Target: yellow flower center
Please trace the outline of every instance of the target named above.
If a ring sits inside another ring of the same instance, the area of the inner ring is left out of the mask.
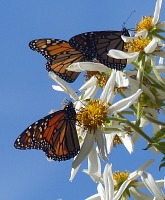
[[[97,83],[100,88],[103,88],[106,84],[109,77],[109,75],[104,73],[105,72],[93,71],[87,71],[85,75],[85,79],[86,77],[85,81],[89,80],[92,76],[95,76],[97,78],[98,82],[99,83]]]
[[[149,38],[143,38],[139,36],[139,37],[133,40],[129,43],[125,44],[125,48],[129,53],[138,52],[143,52],[144,48],[151,42],[151,39]]]
[[[113,173],[113,178],[115,181],[114,188],[115,190],[119,190],[120,187],[124,182],[125,181],[128,179],[129,173],[127,171],[123,172],[115,171],[117,172]],[[132,180],[134,181],[131,181],[127,187],[128,188],[132,186],[135,187],[135,182],[136,184],[137,180]],[[127,190],[127,188],[126,190],[125,192],[128,193],[126,192]]]
[[[143,16],[141,22],[138,24],[137,24],[136,28],[137,32],[142,31],[140,30],[147,29],[149,31],[152,27],[152,17],[150,16],[147,17]]]
[[[90,103],[86,106],[81,108],[79,112],[77,113],[76,118],[80,126],[83,126],[83,128],[89,130],[89,131],[93,130],[94,131],[98,128],[102,126],[102,124],[106,121],[107,117],[107,107],[108,105],[103,102],[102,104],[99,99],[97,100],[92,100],[92,99],[88,102]]]

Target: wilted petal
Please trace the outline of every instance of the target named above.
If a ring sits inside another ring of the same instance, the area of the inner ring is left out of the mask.
[[[107,111],[111,113],[115,113],[120,112],[126,109],[131,106],[134,102],[140,95],[142,92],[142,91],[140,88],[136,93],[131,96],[127,98],[123,99],[109,107],[107,110]]]
[[[154,13],[154,16],[152,20],[152,24],[153,26],[157,24],[159,20],[160,11],[162,3],[162,0],[157,0]]]

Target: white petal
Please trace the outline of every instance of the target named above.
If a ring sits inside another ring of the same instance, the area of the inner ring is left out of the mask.
[[[72,168],[71,171],[71,173],[69,181],[72,182],[80,167],[80,165],[75,168]]]
[[[72,168],[76,169],[86,157],[87,157],[91,150],[94,143],[95,137],[93,134],[86,134],[86,137],[85,138],[82,146],[79,153],[75,159],[72,164]]]
[[[147,53],[153,53],[151,52],[155,51],[156,47],[157,48],[159,40],[161,39],[158,38],[153,38],[151,42],[144,48],[144,52]]]
[[[119,136],[122,142],[130,154],[133,152],[134,146],[133,142],[130,136],[131,135],[126,134],[122,134],[123,136],[124,137]]]
[[[135,171],[129,174],[129,177],[131,180],[133,176],[135,179],[139,176],[138,173],[140,171],[142,171],[149,167],[154,161],[155,160],[151,159],[149,160],[140,167]]]
[[[127,75],[121,71],[117,71],[116,74],[116,81],[117,87],[128,87],[129,83],[129,79],[125,76]]]
[[[72,98],[76,101],[80,100],[79,99],[75,91],[64,81],[53,72],[50,71],[48,74],[51,79],[52,79],[60,85],[60,86],[65,92],[66,93]]]
[[[86,82],[85,83],[79,90],[82,91],[88,89],[89,87],[97,85],[97,78],[93,76]]]
[[[101,183],[99,183],[97,187],[98,193],[101,199],[102,200],[106,200],[106,195],[103,187]]]
[[[143,38],[147,38],[146,37],[148,34],[148,30],[144,29],[140,31],[135,34],[135,39],[139,37],[139,36]]]
[[[112,57],[118,59],[135,59],[139,54],[139,52],[129,53],[117,50],[113,49],[114,50],[110,50],[107,55],[110,57]]]
[[[107,161],[108,160],[107,153],[106,141],[105,136],[102,132],[100,128],[98,128],[95,133],[96,140],[98,147],[99,152],[101,157],[104,161]]]
[[[83,170],[83,172],[87,173],[93,180],[93,181],[97,183],[100,182],[101,176],[102,176],[101,171],[101,165],[100,160],[96,151],[95,147],[93,146],[90,153],[89,152],[88,161],[88,170]]]
[[[105,131],[105,133],[106,140],[107,146],[107,153],[109,154],[111,151],[113,147],[113,142],[114,138],[117,133],[118,132],[110,132],[110,134],[107,133],[107,135]]]
[[[162,0],[157,0],[154,13],[154,16],[152,20],[152,24],[153,26],[157,24],[159,20],[160,11],[162,3]]]
[[[110,70],[108,67],[100,63],[90,62],[76,62],[78,63],[74,63],[70,65],[67,69],[69,71],[74,71],[78,72],[87,71],[96,71],[105,72],[109,72]]]
[[[144,192],[139,191],[135,188],[134,187],[130,187],[129,190],[132,197],[136,200],[153,200],[153,197],[149,196],[149,195],[144,193]]]
[[[97,92],[99,88],[99,86],[97,85],[95,85],[91,87],[86,90],[85,91],[82,96],[83,101],[84,100],[93,98],[91,99],[93,99]]]
[[[120,112],[126,109],[131,106],[138,97],[139,97],[142,92],[142,91],[140,88],[136,93],[129,97],[121,100],[118,102],[114,104],[107,109],[107,111],[111,113],[115,113]]]
[[[106,84],[104,89],[103,90],[103,91],[100,96],[100,99],[107,103],[109,103],[111,100],[111,95],[114,89],[115,82],[116,76],[116,70],[112,70],[111,76],[109,78]]]
[[[56,85],[52,85],[52,88],[57,91],[65,92],[65,90],[61,87]]]
[[[148,173],[143,171],[139,171],[139,175],[140,175],[142,180],[145,185],[149,190],[156,198],[160,200],[164,200],[165,196],[162,192],[160,188],[158,187],[153,178],[151,175],[151,174]]]

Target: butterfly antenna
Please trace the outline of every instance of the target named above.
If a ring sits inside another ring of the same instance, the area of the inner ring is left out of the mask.
[[[128,16],[126,20],[123,24],[123,27],[124,29],[125,25],[130,18],[134,12],[137,12],[135,10],[131,12],[129,16]]]

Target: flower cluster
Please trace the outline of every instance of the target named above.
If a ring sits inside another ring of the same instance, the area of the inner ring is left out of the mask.
[[[141,22],[136,25],[133,37],[121,36],[125,43],[125,52],[113,49],[108,52],[108,56],[118,59],[127,59],[127,65],[131,63],[134,68],[130,71],[118,71],[109,68],[100,63],[88,62],[83,62],[75,63],[69,66],[68,70],[78,72],[87,71],[85,77],[85,84],[79,89],[81,94],[78,96],[74,90],[60,78],[52,72],[49,72],[49,76],[58,83],[58,86],[53,86],[54,90],[65,92],[73,99],[76,112],[76,126],[81,148],[80,151],[73,161],[70,180],[72,181],[78,171],[81,164],[86,157],[88,158],[88,169],[83,171],[90,176],[94,182],[98,183],[97,189],[99,193],[88,198],[88,200],[109,200],[126,199],[132,196],[136,199],[153,199],[164,200],[165,196],[160,188],[163,186],[164,180],[158,181],[154,181],[152,175],[146,172],[146,168],[154,161],[149,161],[133,173],[123,172],[118,172],[112,173],[112,164],[106,164],[103,174],[101,172],[101,165],[100,158],[105,161],[108,161],[108,156],[113,148],[123,144],[129,153],[132,154],[136,143],[140,136],[147,140],[146,149],[151,148],[153,152],[160,152],[164,155],[165,149],[163,140],[165,136],[164,122],[159,119],[159,116],[165,114],[165,80],[162,75],[164,72],[165,67],[162,60],[165,56],[164,46],[163,42],[165,38],[160,34],[164,32],[165,22],[159,22],[159,17],[162,0],[157,0],[155,9],[154,16],[143,16]],[[144,131],[144,127],[150,124],[153,128],[153,135],[149,135]],[[149,195],[140,191],[139,187],[146,187],[152,194],[153,198]],[[159,168],[165,166],[163,161]],[[138,177],[143,181],[139,183]]]

